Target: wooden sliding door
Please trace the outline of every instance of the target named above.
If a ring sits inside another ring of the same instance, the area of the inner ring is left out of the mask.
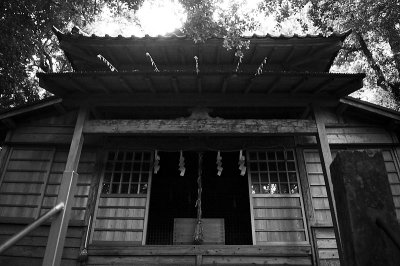
[[[129,150],[108,151],[99,189],[98,198],[96,205],[92,236],[92,242],[101,241],[115,241],[141,245],[145,243],[150,191],[152,162],[153,153],[148,151],[129,151]]]
[[[262,245],[284,243],[308,243],[308,237],[298,175],[295,154],[294,150],[266,150],[264,151],[248,151],[248,174],[250,189],[250,202],[252,210],[253,236],[253,244]]]

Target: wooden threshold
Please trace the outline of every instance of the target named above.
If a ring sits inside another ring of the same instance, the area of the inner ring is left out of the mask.
[[[267,245],[269,246],[253,245],[180,245],[148,246],[126,245],[129,243],[113,245],[113,243],[102,244],[90,245],[88,251],[89,256],[93,255],[114,256],[112,255],[131,256],[149,256],[184,255],[206,255],[210,256],[214,255],[229,256],[283,256],[287,257],[294,256],[311,256],[311,249],[310,245],[291,245],[291,243],[286,243],[286,245]]]

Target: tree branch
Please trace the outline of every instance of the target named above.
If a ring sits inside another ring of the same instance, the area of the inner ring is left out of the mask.
[[[374,71],[378,78],[377,81],[377,85],[386,91],[392,92],[396,99],[400,99],[400,92],[399,87],[400,84],[396,83],[392,83],[387,80],[381,68],[374,58],[366,43],[359,32],[355,31],[353,31],[362,51],[366,57],[369,64]]]

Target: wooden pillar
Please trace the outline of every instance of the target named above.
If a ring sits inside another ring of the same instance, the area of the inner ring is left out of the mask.
[[[77,170],[83,143],[83,127],[88,113],[86,107],[81,107],[79,111],[73,136],[71,143],[65,170],[61,182],[56,204],[63,202],[65,206],[62,212],[61,211],[53,222],[52,222],[49,235],[44,258],[43,263],[44,266],[53,266],[60,265],[66,235],[75,193],[76,189],[76,185],[78,177]]]
[[[333,191],[333,186],[331,177],[330,166],[332,162],[332,157],[327,136],[324,120],[322,113],[322,111],[318,105],[313,105],[314,116],[317,128],[317,139],[321,158],[322,166],[324,174],[324,179],[327,192],[328,199],[330,207],[331,215],[334,229],[337,245],[341,265],[345,265],[344,263],[342,249],[342,243],[340,237],[340,229],[338,223],[336,204]]]

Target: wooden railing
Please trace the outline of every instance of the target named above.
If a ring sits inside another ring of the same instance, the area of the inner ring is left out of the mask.
[[[1,254],[9,248],[11,247],[17,242],[42,224],[50,218],[57,214],[64,209],[64,202],[63,204],[62,202],[55,206],[46,213],[40,217],[21,231],[13,236],[0,246],[0,254]]]

